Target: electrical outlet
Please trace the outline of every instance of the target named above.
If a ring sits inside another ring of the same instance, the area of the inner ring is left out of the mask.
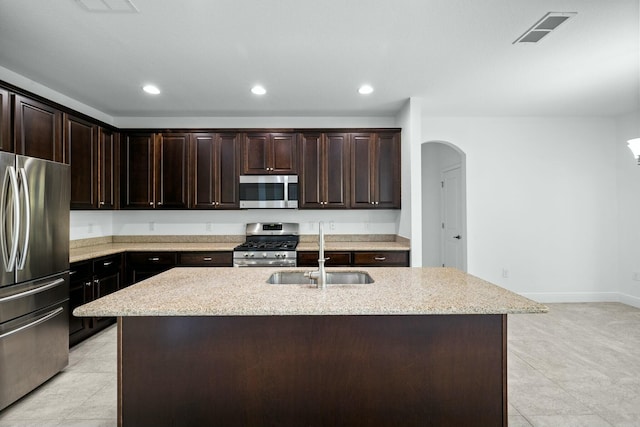
[[[330,221],[329,224],[329,229],[331,230],[335,230],[335,223],[334,221]]]
[[[509,270],[504,268],[502,270],[502,277],[505,278],[509,278]]]
[[[640,272],[634,272],[632,276],[632,279],[635,281],[640,281]]]
[[[90,223],[88,225],[88,233],[91,234],[93,233],[93,225],[94,224]]]
[[[205,225],[205,230],[209,232],[213,231],[212,230],[212,227],[211,222],[207,222]]]
[[[149,221],[149,229],[150,231],[154,231],[155,229],[155,222],[151,221],[150,223]]]

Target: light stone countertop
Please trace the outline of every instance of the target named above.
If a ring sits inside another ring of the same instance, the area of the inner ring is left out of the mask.
[[[201,242],[197,243],[187,242],[173,242],[169,243],[155,242],[106,243],[75,248],[70,249],[70,259],[71,263],[129,251],[231,251],[244,240],[233,242]],[[331,251],[410,251],[410,244],[406,242],[381,241],[326,241],[324,250]],[[297,247],[297,251],[318,251],[318,242],[300,242]]]
[[[159,252],[166,251],[231,251],[242,242],[199,243],[171,242],[173,243],[108,243],[77,248],[70,249],[70,263],[72,263],[129,251],[155,251]]]
[[[537,313],[547,311],[545,306],[478,278],[452,268],[409,268],[397,267],[357,268],[356,270],[368,272],[376,282],[371,284],[343,285],[327,285],[327,289],[321,290],[309,285],[273,285],[265,282],[272,273],[281,269],[268,267],[248,268],[232,268],[182,267],[170,270],[75,309],[75,316],[252,316],[275,315],[354,315],[475,314]],[[355,270],[353,268],[331,268],[327,271]],[[295,268],[290,270],[308,271],[308,268]]]

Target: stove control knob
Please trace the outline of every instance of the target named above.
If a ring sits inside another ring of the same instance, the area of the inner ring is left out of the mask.
[[[283,259],[287,257],[286,253],[282,253],[284,254],[281,254],[281,258],[283,258]]]

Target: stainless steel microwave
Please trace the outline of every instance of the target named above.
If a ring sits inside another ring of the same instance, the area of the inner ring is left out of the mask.
[[[298,208],[298,175],[241,175],[239,178],[239,188],[240,208],[265,208],[269,209],[292,208]]]

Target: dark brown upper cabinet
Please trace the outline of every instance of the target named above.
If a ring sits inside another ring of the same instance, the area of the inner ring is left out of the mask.
[[[70,204],[72,209],[95,209],[98,205],[98,126],[94,124],[70,115],[64,114],[64,120],[65,162],[70,164],[71,170],[71,196]]]
[[[400,132],[376,132],[372,133],[353,133],[351,139],[351,208],[400,208],[401,200],[400,171],[401,158],[400,147]]]
[[[188,155],[189,133],[169,133],[165,134],[143,133],[124,134],[122,145],[122,174],[121,207],[131,209],[182,209],[188,207]]]
[[[300,208],[348,208],[350,200],[349,194],[350,154],[348,133],[323,133],[314,132],[310,133],[300,133],[300,150],[301,172],[300,178],[301,186]]]
[[[10,125],[11,121],[10,113],[10,109],[9,92],[1,87],[0,89],[0,151],[4,151],[13,152],[13,146],[11,138]]]
[[[64,131],[65,161],[71,165],[71,209],[83,210],[98,209],[116,209],[116,169],[118,137],[118,133],[70,115],[64,114]]]
[[[261,175],[266,174],[297,174],[298,170],[297,163],[297,158],[296,137],[295,133],[250,132],[245,135],[243,147],[243,153],[242,174],[257,174]]]
[[[240,138],[237,133],[193,133],[191,137],[192,145],[191,155],[192,163],[191,167],[193,180],[192,185],[191,207],[198,209],[234,209],[239,207],[238,187]]]
[[[117,209],[117,202],[119,151],[119,133],[100,127],[98,131],[98,168],[97,172],[98,200],[98,209]]]
[[[62,128],[62,112],[51,106],[20,95],[13,95],[13,99],[15,151],[18,154],[50,160],[63,163]]]

